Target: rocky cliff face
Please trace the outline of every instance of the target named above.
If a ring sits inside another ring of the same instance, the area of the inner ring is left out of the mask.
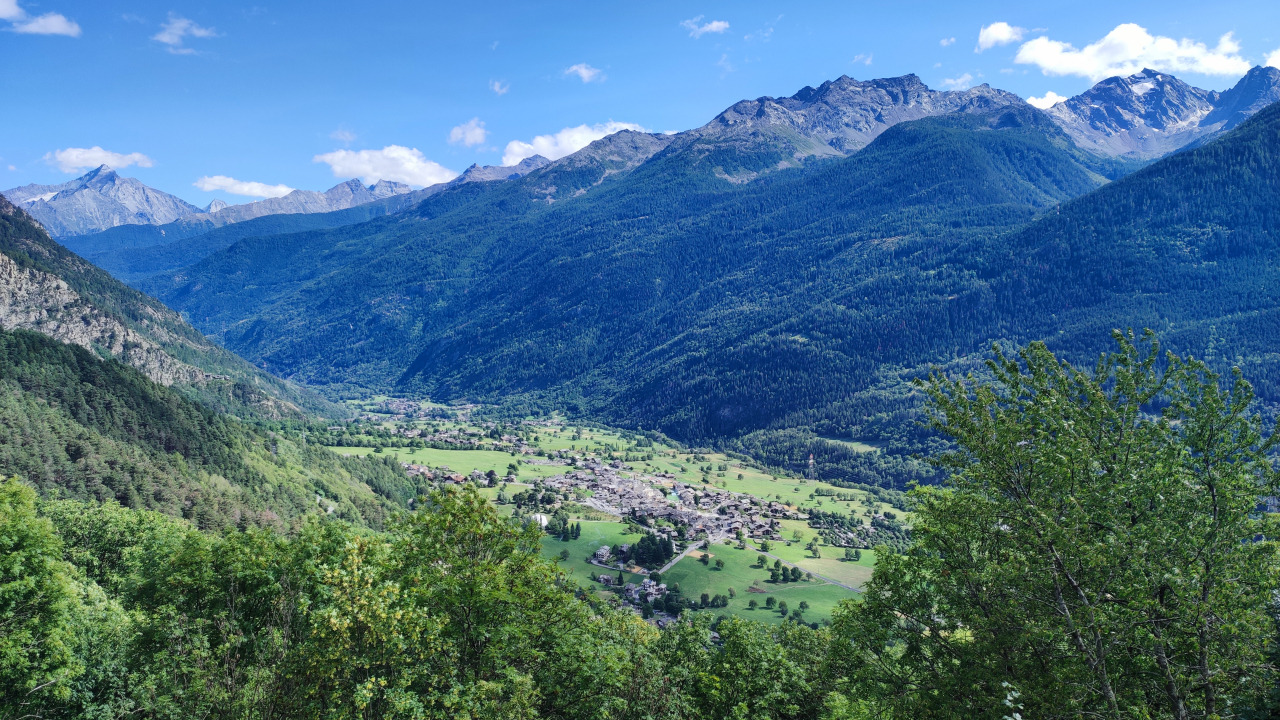
[[[104,165],[72,181],[55,185],[29,185],[4,191],[3,195],[38,221],[54,238],[87,234],[122,225],[137,224],[164,224],[195,213],[200,213],[200,209],[178,198],[146,186],[136,179],[122,177],[109,167]]]
[[[6,330],[25,329],[39,332],[64,342],[107,353],[142,372],[155,382],[168,386],[176,383],[201,384],[213,377],[193,366],[181,362],[169,355],[158,345],[92,305],[55,275],[20,266],[7,255],[0,254],[0,326]]]
[[[1047,112],[1081,148],[1108,156],[1150,159],[1203,142],[1231,129],[1264,107],[1280,99],[1280,69],[1255,67],[1234,88],[1222,93],[1193,87],[1171,75],[1148,69],[1128,77],[1113,77],[1100,82],[1084,93],[1049,108]]]
[[[245,408],[268,418],[305,417],[297,402],[327,410],[325,402],[253,367],[199,333],[169,307],[122,284],[53,240],[22,210],[0,196],[0,328],[32,330],[66,343],[76,344],[134,367],[162,385],[183,385],[235,412]]]

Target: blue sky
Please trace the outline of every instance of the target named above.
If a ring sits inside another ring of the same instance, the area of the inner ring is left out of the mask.
[[[105,157],[129,175],[202,206],[215,197],[241,203],[294,188],[323,190],[348,177],[388,177],[422,185],[479,164],[503,164],[534,151],[565,153],[609,129],[630,125],[661,132],[697,127],[739,99],[783,95],[845,74],[862,79],[915,73],[936,90],[986,82],[1026,97],[1071,96],[1118,68],[1155,63],[1194,85],[1219,90],[1232,86],[1248,66],[1279,60],[1280,2],[832,2],[466,3],[316,2],[198,3],[170,1],[0,0],[0,54],[5,111],[0,117],[0,187],[66,181]]]

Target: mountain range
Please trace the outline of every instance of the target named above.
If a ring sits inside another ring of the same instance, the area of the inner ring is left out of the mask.
[[[856,151],[897,122],[956,112],[984,112],[1024,102],[1015,95],[983,85],[964,91],[933,91],[913,75],[861,82],[845,76],[782,98],[763,97],[734,104],[703,127],[677,135],[678,145],[714,143],[722,178],[745,183],[763,172],[794,167],[806,158],[840,157]],[[352,179],[322,193],[297,189],[286,196],[233,206],[217,199],[203,210],[102,166],[73,181],[56,185],[29,185],[4,191],[4,195],[35,217],[54,237],[71,238],[119,228],[115,233],[79,244],[77,250],[89,254],[124,248],[174,243],[233,224],[270,215],[328,213],[405,195],[405,202],[390,202],[371,207],[365,218],[397,212],[445,188],[462,182],[504,180],[521,177],[550,163],[536,155],[513,167],[473,165],[455,180],[415,192],[401,183],[381,181],[367,187]],[[1128,77],[1108,78],[1084,93],[1048,108],[1048,113],[1080,147],[1105,156],[1143,162],[1220,135],[1280,97],[1280,69],[1257,66],[1225,93],[1194,88],[1168,74],[1147,70]],[[632,163],[641,162],[674,140],[666,136],[653,136],[625,153]],[[724,155],[736,147],[748,150],[738,161]],[[295,229],[304,230],[333,224],[309,222]],[[773,154],[760,153],[761,143],[773,145]]]
[[[26,185],[0,193],[40,222],[53,237],[66,238],[87,235],[122,226],[170,226],[181,237],[188,237],[230,224],[268,215],[330,212],[412,192],[411,186],[382,180],[366,188],[357,180],[346,181],[324,192],[295,190],[282,197],[235,205],[216,200],[202,210],[173,196],[148,187],[135,179],[122,177],[108,166],[103,165],[76,179],[59,185]],[[162,227],[157,236],[164,238],[168,233]]]
[[[496,402],[537,412],[558,409],[743,451],[785,467],[813,452],[827,475],[892,486],[933,476],[912,457],[935,441],[914,424],[919,400],[904,381],[936,365],[959,370],[975,367],[992,343],[1045,339],[1068,359],[1087,359],[1113,327],[1157,327],[1173,347],[1192,350],[1233,345],[1267,402],[1280,401],[1280,368],[1265,345],[1277,309],[1258,288],[1272,287],[1272,221],[1279,70],[1257,67],[1226,93],[1203,91],[1152,70],[1107,81],[1045,111],[985,85],[962,91],[931,91],[914,76],[860,82],[845,76],[787,97],[738,102],[700,128],[676,134],[618,132],[554,162],[536,156],[513,168],[472,167],[452,182],[408,193],[383,184],[385,197],[332,212],[267,214],[200,233],[193,215],[165,225],[124,227],[64,242],[180,313],[202,331],[261,369],[312,387]]]

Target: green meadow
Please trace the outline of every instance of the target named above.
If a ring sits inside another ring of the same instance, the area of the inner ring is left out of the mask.
[[[616,577],[618,570],[609,571],[586,562],[587,558],[603,545],[614,547],[620,544],[633,544],[640,538],[638,532],[626,532],[626,524],[619,522],[597,521],[580,521],[582,526],[581,538],[565,541],[551,537],[544,537],[542,543],[542,553],[544,557],[558,561],[559,565],[568,573],[570,578],[586,589],[600,589],[604,587],[592,579],[603,572]],[[623,572],[625,582],[638,582],[648,576]],[[562,551],[568,551],[569,558],[560,560]]]
[[[736,546],[714,545],[709,550],[711,557],[705,566],[692,554],[682,560],[662,577],[669,587],[678,582],[682,596],[695,600],[703,593],[729,595],[729,587],[734,589],[735,595],[725,608],[711,608],[699,611],[718,615],[727,614],[779,624],[783,619],[780,613],[765,609],[766,598],[773,597],[780,601],[786,601],[790,609],[796,608],[802,600],[811,606],[803,615],[807,623],[829,618],[834,607],[842,600],[857,597],[856,593],[820,580],[779,583],[769,582],[772,560],[763,568],[757,565],[758,551],[752,549],[738,550]],[[718,559],[724,560],[724,569],[717,569],[714,562]],[[760,607],[753,610],[749,606],[754,598]],[[753,587],[764,592],[751,592]]]

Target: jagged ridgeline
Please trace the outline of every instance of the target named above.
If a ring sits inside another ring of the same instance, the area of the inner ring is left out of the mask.
[[[768,328],[815,301],[826,268],[852,269],[880,262],[922,238],[947,239],[1020,225],[1051,204],[1092,189],[1106,181],[1049,121],[1025,106],[999,114],[936,118],[895,126],[859,154],[745,184],[725,183],[701,141],[659,153],[615,182],[609,144],[599,153],[607,162],[554,166],[512,183],[458,187],[428,200],[414,212],[337,230],[248,239],[174,276],[142,284],[207,328],[249,358],[317,383],[356,381],[372,387],[406,387],[437,395],[542,390],[585,375],[608,376],[612,385],[672,377],[657,367],[688,363],[713,352],[718,362],[738,363],[760,353],[791,365],[772,345],[801,346],[794,332]],[[682,401],[665,389],[653,403],[685,405],[698,419],[655,417],[651,408],[631,419],[693,438],[739,430],[800,401],[756,393],[735,397],[727,409]],[[761,363],[757,372],[772,376],[777,363]],[[623,132],[601,143],[631,143]],[[565,198],[545,203],[549,187]],[[724,153],[745,153],[737,139]],[[575,199],[572,187],[590,189]]]

